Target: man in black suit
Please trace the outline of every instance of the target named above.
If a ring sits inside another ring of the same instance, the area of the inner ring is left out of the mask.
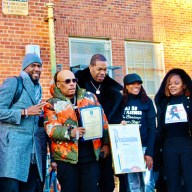
[[[107,75],[107,66],[108,66],[106,58],[102,55],[100,54],[96,54],[91,58],[90,65],[86,69],[77,71],[75,75],[78,80],[78,84],[81,88],[85,88],[86,90],[91,92],[95,94],[103,108],[108,120],[109,124],[116,123],[115,121],[115,117],[119,106],[122,100],[122,95],[120,91],[123,89],[122,85],[121,85]],[[101,192],[113,192],[114,188],[115,188],[114,179],[114,173],[112,167],[112,159],[111,154],[108,158],[103,158],[101,157],[99,161],[100,167],[100,184],[99,182]]]

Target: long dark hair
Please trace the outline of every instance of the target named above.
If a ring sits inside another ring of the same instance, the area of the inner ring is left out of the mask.
[[[174,68],[167,72],[167,73],[164,78],[156,95],[155,96],[155,101],[156,105],[160,104],[162,100],[167,99],[169,95],[168,96],[166,92],[167,88],[166,87],[168,80],[172,75],[172,74],[176,75],[176,74],[180,76],[183,82],[186,86],[186,88],[185,95],[190,97],[191,101],[192,99],[192,82],[190,76],[182,69],[178,68]]]
[[[147,95],[145,90],[141,84],[141,88],[140,91],[138,95],[139,98],[141,99],[142,103],[147,103],[149,99],[149,97]],[[130,94],[128,92],[126,88],[126,84],[124,84],[123,93],[123,104],[126,105],[128,101],[129,97]]]
[[[170,79],[174,76],[179,76],[181,78],[182,82],[185,86],[184,90],[184,94],[187,96],[190,96],[190,94],[189,90],[184,83],[183,80],[179,74],[175,73],[171,73],[168,77],[166,81],[165,90],[165,96],[170,97],[171,95],[170,91],[169,90],[169,85]]]

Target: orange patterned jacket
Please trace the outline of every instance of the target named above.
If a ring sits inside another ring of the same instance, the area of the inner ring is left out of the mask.
[[[53,97],[47,101],[47,103],[44,108],[44,119],[45,117],[44,125],[47,133],[51,140],[51,147],[52,153],[54,160],[60,160],[74,164],[78,163],[78,141],[74,138],[70,138],[70,126],[74,127],[78,127],[78,122],[74,108],[70,100],[63,95],[58,88],[52,85],[50,91]],[[92,106],[100,106],[100,105],[95,95],[91,93],[86,91],[85,89],[80,89],[78,86],[77,91],[77,104],[78,110],[83,107]],[[109,144],[108,129],[108,123],[105,115],[103,111],[103,138],[97,139],[92,140],[93,144],[94,152],[97,160],[98,160],[101,147],[100,145]]]

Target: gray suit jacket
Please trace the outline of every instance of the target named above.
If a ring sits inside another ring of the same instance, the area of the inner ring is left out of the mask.
[[[35,92],[34,85],[31,80],[21,73],[23,80],[24,88],[21,96],[19,100],[15,104],[11,105],[14,95],[16,90],[17,82],[16,78],[7,78],[4,82],[0,87],[0,177],[4,177],[13,178],[25,182],[27,181],[31,159],[31,155],[33,143],[35,144],[36,156],[39,174],[42,180],[42,161],[41,152],[40,141],[37,135],[38,127],[38,116],[30,116],[26,118],[21,117],[21,110],[29,107],[33,105],[37,104],[35,97]]]

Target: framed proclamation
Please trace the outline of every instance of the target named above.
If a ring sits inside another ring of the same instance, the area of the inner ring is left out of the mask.
[[[145,171],[145,167],[144,156],[142,149],[139,127],[139,125],[137,124],[129,124],[125,125],[119,124],[110,124],[109,127],[109,133],[112,151],[112,154],[115,171],[115,174],[130,173],[137,172],[141,172]]]
[[[81,119],[82,123],[82,127],[86,128],[85,129],[85,134],[83,135],[83,139],[86,140],[90,140],[98,138],[101,138],[103,135],[103,121],[102,110],[100,106],[92,106],[94,107],[90,107],[80,108]]]

